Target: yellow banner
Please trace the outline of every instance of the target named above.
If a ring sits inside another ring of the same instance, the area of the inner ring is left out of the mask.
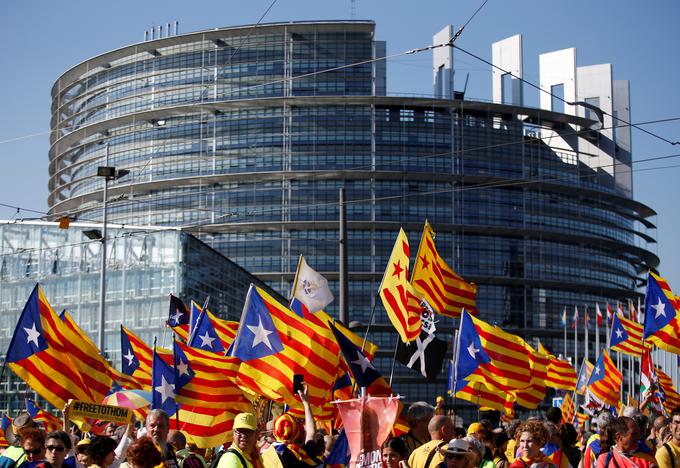
[[[72,419],[85,418],[99,419],[119,423],[129,423],[133,415],[133,411],[127,408],[115,406],[104,405],[75,400],[70,403],[70,410],[69,415]]]

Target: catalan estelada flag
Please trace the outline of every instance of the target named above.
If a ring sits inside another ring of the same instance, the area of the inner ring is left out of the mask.
[[[643,338],[660,348],[680,355],[680,326],[678,322],[677,311],[680,307],[680,302],[673,293],[665,279],[650,272],[648,278],[645,300],[645,317]]]
[[[142,385],[144,389],[151,390],[152,366],[154,350],[148,345],[137,335],[125,326],[121,325],[122,372],[126,375],[130,376]],[[167,362],[171,362],[172,356],[172,351],[161,348],[156,348],[156,353]]]
[[[93,372],[101,372],[109,375],[113,380],[112,389],[119,387],[123,387],[127,389],[141,389],[142,385],[135,379],[127,375],[116,369],[101,355],[100,351],[88,335],[75,321],[68,311],[63,310],[59,317],[69,330],[77,336],[74,342],[78,342],[78,348],[89,358]]]
[[[464,311],[461,317],[461,324],[459,330],[459,340],[457,356],[457,380],[464,379],[470,381],[476,381],[489,384],[508,392],[525,389],[531,384],[531,378],[530,357],[524,342],[520,337],[513,335],[472,316]]]
[[[55,331],[63,325],[47,301],[39,286],[36,285],[29,297],[19,318],[6,354],[6,363],[13,372],[54,407],[63,408],[68,400],[72,399],[95,402],[84,382],[81,374],[67,353],[63,352],[63,344],[57,340]]]
[[[674,386],[672,379],[659,368],[655,368],[658,379],[659,387],[661,398],[661,402],[668,415],[675,409],[680,406],[680,396]]]
[[[308,386],[310,404],[315,411],[321,411],[329,401],[332,389],[337,380],[339,369],[339,350],[336,340],[328,326],[321,318],[312,313],[303,318],[280,303],[263,290],[251,285],[247,295],[238,331],[231,348],[231,355],[241,359],[237,381],[245,390],[289,405],[292,409],[301,408],[301,403],[293,393],[293,375],[302,374]]]
[[[546,348],[539,341],[539,347],[538,351],[548,356],[549,360],[546,381],[546,386],[553,388],[561,389],[569,391],[574,391],[576,386],[577,376],[573,366],[568,362],[556,357]]]
[[[529,386],[524,389],[514,391],[516,403],[520,406],[530,409],[536,409],[541,402],[545,399],[547,388],[546,386],[549,361],[549,357],[546,355],[537,351],[527,343],[524,344],[528,353],[531,372],[531,380]]]
[[[434,233],[430,225],[426,222],[423,231],[411,278],[411,283],[414,287],[436,312],[451,317],[458,317],[463,309],[473,314],[477,314],[476,303],[477,286],[467,282],[451,268],[440,256],[434,243]]]
[[[567,392],[563,398],[563,402],[561,406],[562,416],[562,423],[572,424],[574,419],[575,413],[575,405],[574,401],[571,396],[571,393]]]
[[[29,414],[36,422],[40,422],[47,433],[63,428],[62,427],[63,423],[61,419],[43,409],[31,399],[27,398],[25,399],[26,409]]]
[[[588,384],[588,389],[593,397],[602,404],[617,407],[620,402],[620,389],[622,381],[622,374],[617,368],[606,350],[603,349],[592,371]]]
[[[419,337],[422,328],[420,299],[416,291],[408,280],[410,261],[410,249],[408,240],[404,230],[400,229],[379,288],[379,293],[384,307],[392,324],[395,328],[403,342],[412,341]]]
[[[587,390],[588,383],[590,379],[594,365],[584,358],[580,367],[577,379],[576,386],[576,390],[575,390],[577,394],[585,395]]]
[[[642,336],[643,334],[643,325],[631,320],[617,314],[613,317],[610,336],[610,350],[621,352],[625,354],[640,358],[642,356],[643,348]]]

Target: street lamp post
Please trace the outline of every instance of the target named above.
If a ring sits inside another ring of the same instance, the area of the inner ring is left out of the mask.
[[[129,170],[118,170],[114,167],[108,166],[109,160],[109,147],[107,143],[105,152],[104,165],[97,168],[97,176],[104,177],[103,202],[102,230],[100,239],[101,245],[100,260],[101,258],[100,275],[99,319],[98,324],[98,343],[101,355],[104,355],[105,343],[105,318],[106,296],[106,265],[107,231],[107,214],[108,192],[108,185],[109,181],[117,179],[129,173]]]

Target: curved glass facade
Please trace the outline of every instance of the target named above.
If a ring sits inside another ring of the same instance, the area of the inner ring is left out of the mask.
[[[595,155],[554,147],[537,133],[558,128],[579,128],[584,119],[535,109],[463,100],[387,96],[384,92],[385,65],[378,59],[384,47],[375,39],[373,22],[345,21],[274,24],[220,29],[144,42],[95,57],[66,72],[53,86],[53,137],[50,155],[50,206],[53,217],[65,214],[88,220],[100,220],[103,179],[96,177],[97,167],[106,164],[132,172],[109,185],[109,221],[117,224],[181,226],[284,294],[289,290],[300,253],[338,289],[338,190],[344,186],[348,201],[350,319],[367,323],[398,228],[404,226],[415,250],[425,218],[435,227],[439,252],[459,274],[479,285],[478,306],[482,318],[513,330],[527,329],[551,348],[562,350],[559,318],[565,305],[635,299],[640,272],[658,265],[658,258],[648,250],[653,210],[633,200],[607,171],[587,163]],[[379,325],[387,321],[384,312],[379,312],[371,337],[387,351],[394,346],[395,335]],[[410,399],[431,399],[432,387],[400,389]],[[575,130],[570,137],[584,138]]]

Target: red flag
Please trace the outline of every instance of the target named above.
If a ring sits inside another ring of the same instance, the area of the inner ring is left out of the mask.
[[[607,314],[607,318],[608,322],[611,322],[613,315],[613,311],[611,306],[607,301],[606,308]]]
[[[596,303],[596,317],[598,327],[603,325],[603,316],[601,311],[599,307],[599,303]]]

